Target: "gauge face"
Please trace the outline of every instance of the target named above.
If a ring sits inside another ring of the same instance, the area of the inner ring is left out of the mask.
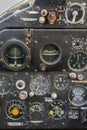
[[[83,52],[76,52],[75,54],[71,55],[68,61],[68,65],[71,70],[76,71],[84,71],[86,69],[87,65],[87,53]]]
[[[65,13],[66,22],[68,23],[75,24],[83,23],[85,15],[85,7],[84,9],[85,6],[79,3],[73,3],[69,5],[66,10]]]
[[[26,45],[25,45],[19,41],[11,41],[6,43],[9,43],[7,44],[6,45],[3,50],[3,55],[4,63],[8,69],[15,70],[13,71],[19,70],[26,67],[27,63],[30,59],[30,52]]]
[[[35,102],[30,106],[29,111],[31,114],[39,113],[42,114],[44,113],[44,106],[42,104],[38,102]]]
[[[85,104],[86,99],[87,95],[86,94],[86,90],[84,86],[78,85],[76,86],[74,86],[74,87],[70,89],[68,96],[69,97],[69,101],[75,106],[81,106]]]
[[[40,75],[37,75],[33,77],[30,82],[30,87],[31,91],[33,91],[35,95],[44,95],[49,92],[49,91],[51,87],[51,83],[48,77]]]
[[[77,50],[83,49],[82,48],[84,43],[82,42],[84,41],[78,38],[76,40],[75,38],[72,42],[72,47]]]
[[[68,78],[64,75],[56,75],[54,79],[54,87],[59,90],[63,90],[67,88],[69,84],[69,82]]]
[[[48,65],[53,65],[59,62],[61,58],[61,52],[60,48],[56,45],[52,44],[48,44],[46,45],[41,49],[40,54],[40,58],[42,62]]]
[[[37,119],[35,120],[40,119],[44,117],[44,112],[45,110],[43,105],[39,102],[35,102],[31,104],[29,108],[30,119],[35,119],[33,120]]]
[[[50,104],[48,113],[51,118],[55,120],[57,120],[63,118],[65,116],[67,109],[66,111],[66,106],[64,102],[59,100],[57,101],[55,101]]]
[[[26,111],[25,106],[21,101],[13,100],[9,102],[8,103],[6,106],[5,110],[6,114],[9,118],[13,120],[17,120],[23,117]]]
[[[8,76],[3,74],[4,75],[0,75],[0,95],[5,95],[9,93],[13,85],[13,81],[12,81],[11,77]]]

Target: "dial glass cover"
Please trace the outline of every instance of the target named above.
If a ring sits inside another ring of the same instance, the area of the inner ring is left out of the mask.
[[[50,104],[48,113],[50,117],[51,118],[55,120],[57,120],[63,118],[65,116],[66,112],[67,111],[66,106],[64,102],[60,100],[56,100],[58,101],[55,101]]]
[[[64,75],[56,75],[54,78],[54,87],[59,90],[63,90],[67,88],[69,84],[69,82],[68,78]]]
[[[61,58],[61,52],[60,48],[56,45],[52,44],[48,44],[46,45],[41,49],[40,54],[40,58],[42,62],[48,65],[53,65],[59,62]]]
[[[81,52],[76,52],[75,54],[71,55],[68,61],[68,65],[71,70],[76,71],[84,71],[86,69],[87,65],[87,53],[83,52],[79,51]]]
[[[31,57],[30,49],[22,42],[16,39],[15,40],[11,40],[7,42],[5,42],[7,43],[3,45],[3,49],[2,54],[3,61],[6,68],[11,70],[16,71],[20,70],[26,67],[28,63],[29,65]]]
[[[31,91],[33,91],[35,95],[44,95],[49,92],[49,91],[51,87],[51,83],[49,78],[45,76],[39,75],[37,75],[33,77],[30,82],[30,87]]]
[[[14,67],[21,67],[26,61],[26,54],[25,50],[21,47],[16,45],[12,45],[12,46],[7,47],[5,51],[4,56],[5,61],[9,66]]]
[[[21,119],[24,115],[26,111],[25,105],[20,101],[16,100],[11,100],[13,101],[9,101],[6,106],[5,111],[6,114],[10,119],[15,120]]]
[[[71,103],[72,104],[75,106],[80,106],[84,105],[86,100],[87,95],[86,92],[87,94],[86,89],[84,86],[78,85],[73,87],[72,87],[69,92],[68,94],[69,100]]]
[[[5,95],[9,93],[13,85],[13,81],[12,81],[11,77],[8,76],[3,74],[4,75],[0,75],[0,95]]]

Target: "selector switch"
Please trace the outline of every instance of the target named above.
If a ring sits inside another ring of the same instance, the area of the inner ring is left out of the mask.
[[[48,15],[48,20],[50,24],[54,24],[57,18],[55,12],[50,12]]]

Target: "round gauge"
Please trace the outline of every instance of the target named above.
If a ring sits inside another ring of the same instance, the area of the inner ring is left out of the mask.
[[[70,56],[69,60],[68,61],[68,65],[71,70],[76,71],[84,71],[87,67],[87,53],[80,51],[78,52],[77,52]]]
[[[41,103],[37,102],[36,102],[32,103],[32,104],[29,109],[30,114],[32,114],[35,113],[33,114],[38,113],[43,114],[44,112],[44,107]]]
[[[34,120],[40,119],[39,120],[44,117],[44,112],[45,110],[43,105],[39,102],[35,102],[31,104],[29,108],[30,118]]]
[[[48,77],[40,75],[37,75],[33,77],[30,82],[30,87],[31,91],[33,91],[35,95],[44,95],[49,92],[49,91],[51,87],[51,83]]]
[[[85,5],[80,3],[71,3],[71,5],[70,3],[66,9],[65,13],[66,23],[74,24],[78,24],[81,23],[81,25],[84,21],[85,13]]]
[[[41,49],[40,54],[40,58],[42,62],[48,65],[53,65],[59,62],[61,58],[61,52],[60,48],[56,45],[52,44],[48,44],[46,45]]]
[[[67,88],[69,86],[69,82],[68,78],[64,75],[56,75],[54,78],[54,87],[59,90],[63,90]]]
[[[50,104],[48,113],[51,118],[55,120],[57,120],[63,118],[65,115],[67,110],[66,107],[65,103],[62,101],[58,100],[56,101],[55,101]]]
[[[15,100],[11,100],[13,101],[8,102],[5,108],[5,112],[8,118],[13,119],[11,120],[16,120],[21,119],[24,115],[26,111],[25,106],[21,101]]]
[[[77,50],[83,49],[82,48],[84,43],[83,40],[82,40],[78,38],[76,40],[75,38],[72,42],[72,47]]]
[[[1,75],[0,76],[0,95],[5,95],[9,93],[13,85],[13,81],[12,81],[11,77],[8,76],[4,74],[3,74]]]
[[[84,105],[86,100],[87,95],[86,92],[87,94],[85,87],[80,85],[78,85],[73,87],[72,87],[69,92],[68,95],[69,100],[72,105],[76,106],[80,106]]]
[[[30,57],[30,52],[29,48],[20,41],[16,40],[12,40],[14,41],[10,41],[6,43],[6,44],[3,48],[3,55],[2,53],[4,63],[7,69],[14,70],[12,71],[17,71],[22,69],[26,67],[27,65],[28,63],[29,65],[30,59],[31,55]]]

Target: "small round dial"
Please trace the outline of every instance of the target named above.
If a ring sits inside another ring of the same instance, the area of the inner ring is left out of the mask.
[[[17,120],[22,118],[24,115],[26,111],[25,105],[20,101],[16,100],[11,100],[13,101],[8,102],[5,109],[5,112],[7,116],[8,117],[13,120]]]
[[[68,61],[68,65],[71,70],[76,71],[84,71],[87,67],[87,53],[79,51],[79,52],[74,53],[76,54],[71,55]]]
[[[64,75],[56,75],[54,79],[54,87],[59,90],[63,90],[67,88],[69,84],[69,82],[68,78]]]
[[[0,95],[5,95],[9,93],[13,85],[13,81],[12,81],[11,77],[8,76],[4,74],[3,74],[1,75],[0,76]]]
[[[78,3],[70,3],[67,7],[65,13],[66,23],[74,24],[78,24],[81,23],[81,25],[84,21],[85,13],[85,4],[83,3],[84,4]]]
[[[68,95],[69,101],[70,101],[72,105],[76,106],[80,106],[84,105],[86,100],[87,95],[86,92],[87,94],[86,89],[84,86],[78,85],[73,87],[72,87],[69,92]]]
[[[20,41],[18,40],[10,40],[12,41],[8,41],[3,47],[3,54],[2,52],[3,61],[5,65],[6,68],[11,70],[16,71],[20,70],[26,67],[28,65],[26,64],[30,64],[27,62],[30,62],[30,57],[31,59],[30,52],[29,48]]]
[[[37,75],[33,77],[30,82],[30,87],[31,91],[33,91],[35,95],[43,95],[49,92],[49,91],[51,87],[51,83],[49,78],[45,76],[39,75]]]
[[[32,114],[35,113],[33,114],[38,113],[43,114],[44,112],[44,107],[41,103],[37,102],[36,102],[32,103],[32,104],[29,109],[30,114]]]
[[[33,102],[35,103],[30,104],[29,111],[30,119],[37,120],[41,120],[44,116],[44,111],[45,113],[44,105],[43,107],[42,103],[38,102]]]
[[[82,40],[79,38],[75,39],[72,41],[72,47],[77,50],[83,49],[82,48],[84,43],[83,40]]]
[[[61,58],[61,50],[57,45],[53,44],[48,44],[46,45],[41,49],[40,54],[40,58],[42,62],[48,65],[53,65],[59,62]]]
[[[66,106],[64,102],[60,100],[57,100],[55,101],[50,104],[48,113],[51,118],[55,120],[57,120],[63,118],[65,116],[66,112],[67,111]]]

